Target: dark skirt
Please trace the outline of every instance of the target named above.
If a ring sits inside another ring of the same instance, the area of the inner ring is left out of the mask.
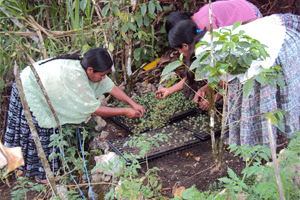
[[[37,150],[31,133],[26,119],[24,113],[19,94],[14,82],[12,89],[10,100],[8,115],[8,121],[6,130],[5,139],[4,145],[8,147],[13,147],[20,146],[22,149],[23,157],[26,165],[20,167],[19,169],[26,172],[25,175],[28,177],[36,176],[37,175],[42,179],[46,179],[46,175],[42,163],[40,159],[37,155]],[[59,148],[49,147],[51,141],[50,137],[53,133],[54,128],[48,129],[39,127],[37,122],[34,116],[32,116],[33,121],[43,148],[47,159],[52,152],[59,153]],[[51,169],[55,175],[58,170],[60,166],[60,162],[58,158],[54,157],[49,163]]]
[[[294,131],[299,130],[300,104],[300,36],[299,32],[300,28],[300,16],[289,14],[278,14],[286,27],[286,34],[284,42],[279,54],[274,64],[281,66],[284,71],[281,74],[284,81],[284,88],[277,87],[277,89],[267,85],[262,85],[256,81],[252,92],[249,97],[245,97],[242,92],[243,85],[236,79],[232,80],[230,83],[235,85],[230,85],[228,92],[229,96],[226,109],[232,110],[227,121],[229,131],[225,137],[225,138],[229,138],[229,144],[246,145],[250,146],[259,145],[270,147],[268,133],[267,122],[263,115],[265,112],[273,112],[277,109],[282,109],[289,112],[290,116],[284,117],[285,129],[285,133],[283,133],[272,124],[272,127],[276,145],[276,138],[277,134],[281,134],[290,137]]]

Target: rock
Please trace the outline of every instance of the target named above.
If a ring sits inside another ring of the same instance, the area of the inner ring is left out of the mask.
[[[102,141],[101,135],[102,131],[100,134],[93,138],[93,139],[90,143],[89,148],[90,146],[90,150],[99,149],[103,150],[105,155],[106,153],[107,155],[109,148],[109,147],[106,141]]]
[[[87,181],[87,177],[86,174],[83,174],[81,177],[82,182],[85,183]]]
[[[108,176],[104,176],[103,179],[104,182],[109,182],[111,180],[111,176],[107,175]]]
[[[101,131],[107,124],[105,120],[104,120],[99,116],[93,116],[94,121],[98,124],[95,126],[95,130],[97,131]]]
[[[102,169],[98,171],[107,175],[113,176],[114,175],[121,170],[122,166],[122,161],[120,157],[115,153],[113,152],[109,152],[108,154],[99,156],[95,156],[94,158],[96,162],[96,166],[97,165],[100,163],[108,165],[109,161],[111,163],[113,163],[113,169],[110,170]]]
[[[57,190],[59,194],[61,200],[67,200],[68,199],[66,193],[68,191],[66,186],[64,185],[57,185]]]
[[[103,95],[102,95],[97,99],[101,102],[101,106],[106,106],[107,105],[107,101],[105,96]]]
[[[106,138],[109,134],[110,133],[106,131],[102,131],[100,134],[100,138]]]
[[[96,183],[101,182],[102,178],[102,174],[98,173],[95,173],[91,174],[91,175],[90,179],[92,183]]]

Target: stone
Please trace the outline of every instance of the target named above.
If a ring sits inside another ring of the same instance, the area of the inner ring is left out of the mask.
[[[94,137],[92,141],[91,141],[89,146],[90,148],[90,150],[99,149],[103,150],[105,155],[106,153],[107,155],[109,148],[109,146],[106,141],[102,141],[103,139],[101,137],[101,132],[100,134]]]
[[[97,156],[94,157],[96,164],[96,166],[101,163],[102,164],[106,164],[107,166],[109,162],[112,163],[113,163],[113,169],[108,170],[104,169],[99,170],[99,172],[103,173],[107,175],[113,176],[114,175],[121,170],[122,167],[123,169],[122,161],[120,157],[114,152],[109,152],[109,153],[105,155]]]
[[[108,176],[104,176],[103,179],[104,182],[109,182],[111,180],[111,176],[107,175]]]
[[[83,183],[87,182],[87,178],[86,174],[82,174],[81,179],[81,180]]]
[[[99,116],[93,116],[94,121],[98,124],[95,126],[95,130],[97,131],[101,131],[107,124],[105,120],[101,119],[103,118]]]
[[[94,173],[89,176],[91,176],[90,179],[92,183],[96,183],[101,182],[102,178],[102,174],[98,173]]]
[[[66,186],[64,185],[56,185],[57,189],[58,192],[61,200],[67,200],[68,199],[66,193],[68,190]]]
[[[102,131],[100,134],[100,138],[106,138],[109,134],[110,133],[106,131]]]

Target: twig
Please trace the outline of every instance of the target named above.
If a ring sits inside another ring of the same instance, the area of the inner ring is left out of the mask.
[[[37,148],[38,156],[41,160],[43,166],[45,170],[47,179],[50,184],[50,186],[55,196],[58,196],[58,192],[56,186],[53,174],[50,168],[48,161],[46,157],[42,146],[36,129],[34,124],[26,98],[24,94],[23,89],[22,83],[20,77],[19,70],[15,62],[14,70],[16,81],[16,85],[19,92],[20,97],[25,116],[28,123],[29,128]]]
[[[278,188],[279,190],[280,198],[281,200],[285,200],[285,198],[283,188],[279,171],[279,167],[277,158],[276,153],[274,139],[272,129],[271,123],[271,119],[269,119],[267,120],[268,128],[268,132],[270,144],[272,157],[274,165],[275,174],[277,181]]]

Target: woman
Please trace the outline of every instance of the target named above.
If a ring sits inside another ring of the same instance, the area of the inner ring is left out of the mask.
[[[300,26],[300,16],[289,14],[274,14],[274,15],[260,19],[245,25],[239,26],[241,27],[235,31],[244,30],[245,34],[255,39],[268,46],[266,50],[271,56],[264,61],[258,62],[252,62],[251,66],[246,73],[235,76],[231,75],[229,81],[228,95],[229,99],[226,103],[226,111],[230,110],[227,122],[228,128],[227,140],[229,144],[233,144],[242,145],[246,144],[250,146],[258,145],[258,144],[270,147],[268,135],[267,122],[264,118],[263,114],[267,112],[273,112],[279,108],[289,112],[290,116],[284,116],[285,128],[285,136],[291,136],[294,131],[299,130],[300,104],[300,62],[299,58],[300,54],[300,38],[299,34]],[[190,20],[186,20],[177,24],[169,33],[169,42],[171,47],[176,48],[182,53],[187,56],[191,56],[194,51],[196,41],[203,40],[210,42],[210,35],[197,32],[197,25]],[[256,81],[252,92],[249,97],[243,96],[243,81],[254,76],[261,64],[265,69],[278,64],[284,70],[280,73],[284,81],[284,88],[274,88],[266,84],[262,85]],[[160,91],[168,95],[173,92],[181,89],[185,84],[181,82],[171,88],[164,88]],[[273,131],[276,139],[276,133],[283,134],[273,125]],[[195,54],[199,54],[204,49],[198,48]],[[191,37],[195,39],[190,43],[187,37]],[[189,86],[193,84],[193,80],[190,80]],[[183,40],[178,41],[180,36]],[[225,116],[229,113],[224,113]]]
[[[262,15],[257,7],[251,3],[245,0],[223,0],[219,1],[212,2],[212,10],[213,18],[212,20],[214,29],[221,27],[232,25],[237,21],[242,21],[243,23],[262,17]],[[171,29],[175,26],[178,21],[190,19],[194,21],[198,26],[199,30],[205,30],[203,29],[209,30],[210,26],[209,13],[209,3],[200,8],[198,12],[194,13],[188,12],[174,12],[170,14],[167,18],[165,26],[167,35]]]
[[[88,50],[83,57],[77,54],[69,55],[64,55],[34,63],[34,66],[38,73],[58,117],[61,125],[69,123],[77,124],[82,122],[91,115],[96,115],[104,117],[109,117],[119,115],[123,115],[129,118],[141,117],[145,113],[145,109],[131,99],[105,75],[110,71],[113,63],[109,53],[104,49],[99,47]],[[5,138],[5,145],[9,147],[21,146],[25,163],[20,169],[26,172],[27,177],[35,176],[38,181],[42,183],[47,183],[45,174],[41,161],[38,157],[36,148],[27,122],[24,113],[17,88],[14,82],[12,89],[8,114],[8,120]],[[28,102],[34,123],[38,133],[47,159],[54,149],[48,146],[51,142],[50,137],[57,125],[40,88],[38,85],[30,67],[26,67],[20,74],[21,79],[25,96]],[[100,102],[96,99],[104,93],[109,93],[118,99],[128,103],[133,108],[113,108],[102,106]],[[57,157],[49,163],[51,168],[56,173],[59,168],[59,161]],[[55,148],[54,151],[58,152]]]

